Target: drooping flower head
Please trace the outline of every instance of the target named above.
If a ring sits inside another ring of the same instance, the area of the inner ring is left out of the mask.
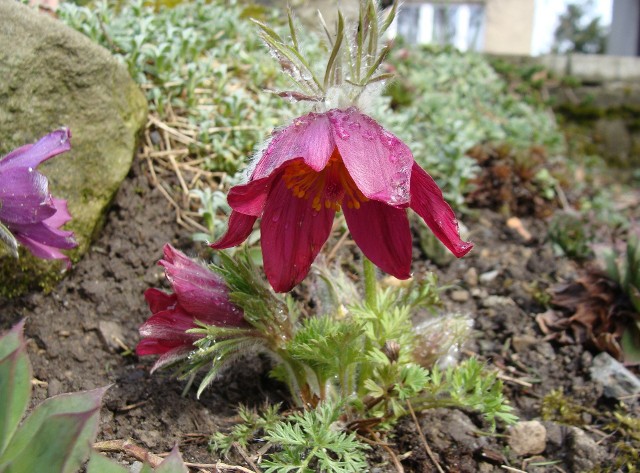
[[[45,259],[61,259],[66,261],[69,267],[69,258],[60,251],[60,249],[70,249],[78,246],[72,232],[59,229],[71,219],[65,200],[55,198],[50,194],[47,178],[36,170],[37,165],[51,158],[70,149],[70,130],[62,128],[44,137],[34,144],[25,145],[13,151],[0,160],[0,223],[10,234],[3,233],[5,243],[9,244],[11,250],[16,253],[15,240],[23,245],[37,257]]]
[[[260,157],[247,183],[232,188],[227,198],[232,210],[227,233],[211,247],[219,249],[238,245],[248,237],[256,220],[261,217],[261,242],[266,276],[275,290],[281,292],[288,291],[305,277],[314,259],[329,236],[336,211],[342,210],[353,239],[369,259],[383,270],[400,279],[410,277],[412,242],[406,208],[414,210],[453,254],[460,257],[469,252],[473,245],[460,239],[456,217],[435,182],[415,161],[408,147],[371,118],[352,107],[347,109],[332,109],[325,113],[312,113],[296,119],[287,127],[275,133],[270,143]]]
[[[164,248],[164,259],[158,263],[165,268],[165,274],[174,292],[169,294],[152,287],[145,292],[145,298],[153,314],[139,329],[142,339],[136,349],[138,355],[148,355],[157,354],[162,355],[154,366],[153,370],[185,357],[194,349],[193,343],[200,337],[185,331],[196,327],[196,321],[211,325],[240,327],[245,325],[242,311],[228,299],[228,287],[222,278],[201,264],[189,258],[167,243]]]

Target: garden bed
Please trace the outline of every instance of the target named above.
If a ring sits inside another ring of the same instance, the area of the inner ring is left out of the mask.
[[[0,302],[0,328],[7,329],[22,318],[28,318],[25,329],[34,376],[34,405],[55,394],[88,389],[111,384],[102,410],[99,440],[130,439],[154,453],[167,452],[177,442],[187,461],[214,465],[218,459],[207,450],[209,435],[239,422],[235,411],[239,403],[259,407],[267,403],[286,401],[286,390],[268,377],[268,361],[258,357],[239,361],[197,399],[193,388],[182,397],[184,382],[175,381],[168,370],[150,375],[151,359],[139,359],[131,352],[139,340],[137,329],[150,315],[142,294],[147,288],[165,286],[162,268],[156,265],[164,243],[195,253],[189,233],[176,223],[173,210],[159,190],[151,186],[147,165],[139,159],[114,200],[104,229],[90,251],[50,294],[33,293],[16,300]],[[544,404],[546,417],[560,421],[562,416],[580,426],[580,433],[570,426],[550,421],[543,422],[548,436],[543,454],[515,454],[500,424],[497,435],[489,433],[488,426],[477,414],[441,409],[418,414],[423,433],[443,471],[504,471],[504,466],[527,471],[613,471],[613,461],[634,453],[620,451],[621,440],[637,453],[638,442],[624,436],[624,429],[609,429],[605,424],[618,403],[602,396],[602,385],[590,380],[589,369],[595,354],[578,345],[564,346],[545,340],[534,316],[543,311],[545,289],[557,282],[574,279],[579,269],[571,260],[555,256],[546,238],[547,227],[545,221],[523,218],[520,224],[532,234],[528,240],[506,225],[506,218],[483,209],[465,220],[476,247],[470,255],[441,269],[432,265],[414,247],[414,272],[436,271],[442,284],[452,285],[442,295],[446,311],[468,313],[475,321],[476,336],[460,353],[461,358],[475,354],[502,373],[506,394],[521,420],[542,419]],[[370,455],[372,471],[398,471],[393,461],[402,463],[405,471],[438,471],[425,450],[415,422],[408,416],[389,439],[390,451],[377,446]],[[626,415],[638,419],[638,399],[624,399]],[[252,468],[235,449],[230,458],[222,461]],[[120,459],[129,463],[134,459],[119,454]],[[575,416],[567,418],[574,403]],[[548,396],[555,391],[565,396]],[[339,250],[349,253],[349,245]]]

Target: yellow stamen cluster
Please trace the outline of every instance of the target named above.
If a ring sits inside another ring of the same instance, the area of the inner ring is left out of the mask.
[[[343,163],[340,155],[336,149],[324,169],[318,172],[314,170],[301,160],[296,161],[286,167],[283,177],[287,188],[291,190],[292,194],[299,198],[313,198],[311,206],[315,211],[320,211],[323,205],[326,209],[332,208],[336,211],[341,210],[341,200],[350,208],[359,209],[362,203],[368,200],[357,187]]]

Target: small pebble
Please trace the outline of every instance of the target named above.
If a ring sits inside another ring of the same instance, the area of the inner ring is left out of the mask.
[[[474,267],[470,267],[465,273],[463,278],[467,285],[472,288],[476,287],[478,284],[478,275],[477,271]]]
[[[528,421],[520,422],[510,429],[508,442],[513,452],[517,455],[522,456],[542,453],[546,447],[546,429],[541,422],[534,420]]]
[[[500,272],[500,271],[496,269],[482,274],[479,277],[479,281],[482,283],[489,283],[495,280],[498,276]]]
[[[470,295],[468,291],[464,290],[455,290],[451,292],[451,298],[453,301],[460,302],[465,302],[469,300],[470,299]]]

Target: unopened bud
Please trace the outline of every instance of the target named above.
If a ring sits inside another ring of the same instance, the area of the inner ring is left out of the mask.
[[[393,340],[389,340],[383,345],[382,351],[387,357],[391,363],[395,363],[398,360],[400,352],[400,345],[397,341]]]

